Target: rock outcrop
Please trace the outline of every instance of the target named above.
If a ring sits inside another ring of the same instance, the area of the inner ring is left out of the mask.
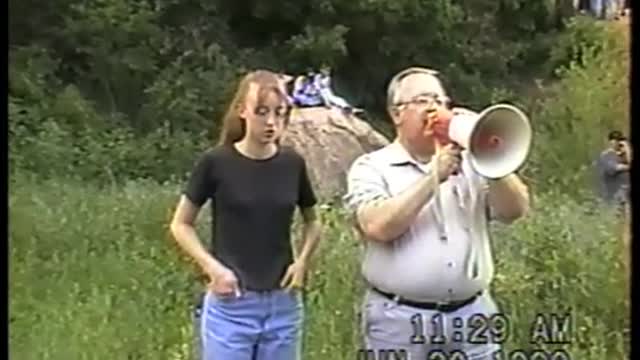
[[[291,146],[305,158],[311,181],[318,197],[322,200],[330,200],[344,195],[346,188],[346,175],[353,161],[362,154],[376,150],[388,144],[389,140],[374,129],[366,122],[353,115],[347,115],[338,109],[322,107],[312,107],[294,109],[291,115],[290,123],[281,140],[282,145]]]

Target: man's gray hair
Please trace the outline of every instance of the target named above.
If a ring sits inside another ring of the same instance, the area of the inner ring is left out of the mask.
[[[405,69],[396,74],[391,80],[388,86],[387,93],[387,109],[389,110],[396,105],[398,101],[397,96],[398,98],[397,90],[400,86],[403,80],[410,75],[417,74],[426,74],[438,78],[439,72],[435,70],[423,67],[414,66]]]

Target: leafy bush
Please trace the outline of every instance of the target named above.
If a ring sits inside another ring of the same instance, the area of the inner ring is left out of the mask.
[[[201,119],[200,131],[184,129],[166,121],[159,125],[155,125],[144,134],[129,126],[124,114],[114,113],[102,113],[73,85],[63,86],[54,74],[57,64],[46,52],[31,48],[22,48],[13,53],[15,61],[26,60],[10,70],[9,119],[10,167],[12,172],[21,169],[33,172],[44,178],[59,177],[70,177],[87,181],[110,182],[136,178],[151,178],[161,181],[181,176],[190,169],[197,154],[213,142],[214,120]]]
[[[557,10],[547,1],[528,4],[520,0],[460,2],[456,0],[420,1],[415,0],[362,2],[338,0],[267,2],[235,1],[166,1],[150,4],[137,1],[66,0],[39,6],[38,17],[28,16],[36,4],[29,2],[12,4],[10,28],[12,53],[26,47],[46,50],[60,65],[50,70],[64,84],[73,84],[100,112],[124,114],[129,125],[139,131],[151,131],[166,121],[185,129],[200,129],[204,119],[218,118],[221,111],[220,104],[231,79],[246,68],[263,67],[290,72],[299,72],[322,65],[331,66],[342,93],[359,106],[381,112],[384,88],[391,75],[402,67],[420,64],[440,69],[451,80],[458,100],[486,105],[483,93],[505,82],[504,74],[540,68],[546,59],[529,55],[548,52],[550,42],[532,42],[532,37],[555,38],[559,26],[549,19],[564,19],[569,15]],[[11,62],[11,67],[22,66],[23,58]],[[482,81],[474,81],[477,74],[482,74]],[[457,80],[474,79],[473,83]]]
[[[583,57],[585,51],[594,51],[595,56],[606,50],[606,44],[613,40],[612,35],[607,23],[593,21],[590,16],[584,16],[580,15],[567,20],[566,25],[566,30],[559,36],[555,39],[556,43],[551,49],[549,61],[546,65],[552,70],[554,70],[568,67],[572,63],[576,63],[581,66],[585,65]]]
[[[630,121],[629,70],[630,60],[629,45],[625,38],[624,30],[608,28],[598,28],[597,36],[590,41],[579,42],[572,45],[575,52],[571,53],[568,64],[557,69],[560,80],[542,91],[544,96],[536,106],[531,116],[535,133],[532,155],[526,171],[528,175],[535,180],[542,190],[554,189],[558,191],[567,191],[576,195],[575,189],[593,188],[594,183],[592,163],[606,144],[606,134],[613,129],[620,129],[628,132]],[[577,33],[568,37],[578,41],[585,28],[594,29],[591,25],[584,25],[580,20],[569,28]],[[565,44],[560,44],[558,52],[565,50]]]
[[[29,171],[44,179],[73,179],[94,182],[99,184],[112,183],[121,183],[129,179],[151,179],[162,181],[184,177],[191,168],[199,152],[203,151],[213,139],[202,133],[198,136],[183,131],[169,134],[161,128],[144,137],[136,136],[130,129],[110,129],[103,131],[89,129],[79,134],[74,134],[54,121],[49,120],[42,123],[37,133],[21,136],[24,132],[20,126],[13,130],[10,155],[12,175],[19,170]]]

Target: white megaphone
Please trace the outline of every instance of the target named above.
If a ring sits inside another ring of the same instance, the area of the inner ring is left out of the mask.
[[[471,164],[478,173],[486,178],[495,179],[503,177],[517,170],[527,158],[532,140],[532,130],[527,116],[520,110],[512,105],[504,104],[497,104],[487,108],[479,114],[469,111],[454,111],[454,115],[449,121],[447,134],[450,140],[469,151]]]

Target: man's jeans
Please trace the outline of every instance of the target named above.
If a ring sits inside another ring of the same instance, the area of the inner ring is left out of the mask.
[[[617,0],[590,0],[590,6],[591,10],[595,16],[604,19],[609,19],[615,16],[621,9],[621,2]]]
[[[303,315],[303,306],[300,293],[280,290],[258,292],[245,290],[239,298],[221,298],[209,292],[205,295],[200,313],[199,326],[200,337],[199,352],[204,360],[298,360],[301,356],[301,346]]]
[[[408,360],[441,359],[451,359],[456,358],[474,360],[492,360],[492,354],[501,349],[499,338],[491,340],[491,329],[495,329],[500,316],[496,315],[496,322],[492,325],[491,316],[498,313],[497,306],[486,292],[473,302],[453,312],[445,313],[432,310],[427,310],[401,305],[373,291],[368,291],[365,297],[362,314],[362,322],[365,344],[365,351],[379,355],[385,350],[390,359],[394,357],[388,351],[395,351],[399,359],[404,352]],[[464,353],[456,356],[456,352]]]

